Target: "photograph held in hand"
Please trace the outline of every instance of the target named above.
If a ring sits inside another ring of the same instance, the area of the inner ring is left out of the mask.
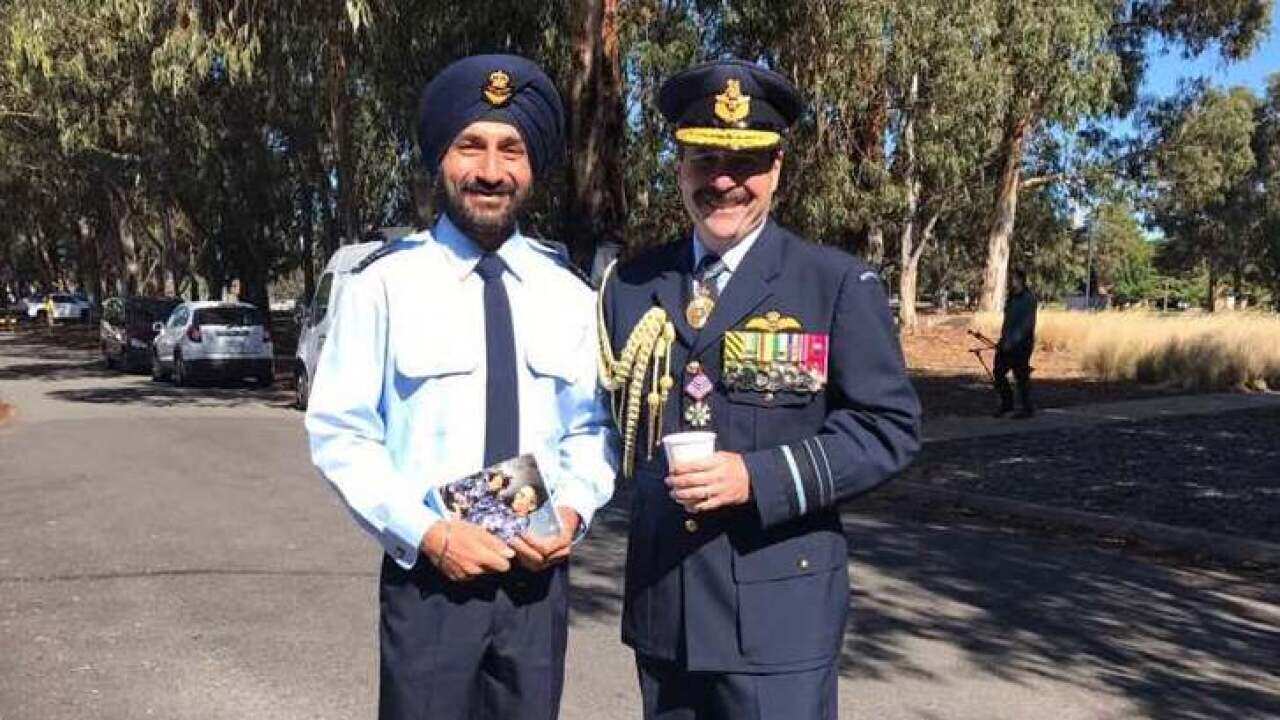
[[[548,501],[549,494],[535,458],[528,453],[498,463],[432,490],[424,500],[448,519],[465,521],[481,527],[508,543],[524,533],[539,537],[557,537],[563,530],[557,511]]]

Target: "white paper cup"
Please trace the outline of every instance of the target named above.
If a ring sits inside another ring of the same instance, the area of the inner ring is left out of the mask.
[[[715,451],[716,432],[707,431],[695,431],[669,434],[662,438],[663,447],[667,457],[668,467],[672,467],[676,464],[699,460],[712,456]]]

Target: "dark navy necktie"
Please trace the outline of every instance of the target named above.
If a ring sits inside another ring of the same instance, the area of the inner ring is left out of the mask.
[[[485,322],[486,360],[485,440],[484,463],[486,467],[517,455],[519,451],[519,421],[517,363],[514,340],[514,332],[510,304],[502,279],[505,268],[503,261],[495,253],[485,253],[476,267],[476,271],[485,281],[483,296]]]
[[[718,277],[729,269],[720,257],[708,252],[703,255],[694,269],[693,276],[695,287],[700,288],[713,299],[717,299],[720,293]]]

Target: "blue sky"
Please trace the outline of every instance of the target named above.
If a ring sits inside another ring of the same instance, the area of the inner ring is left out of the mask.
[[[1162,97],[1175,93],[1180,79],[1207,76],[1215,85],[1227,87],[1238,85],[1250,86],[1260,95],[1265,91],[1266,75],[1280,71],[1280,13],[1274,7],[1269,36],[1250,58],[1235,64],[1226,66],[1213,48],[1201,56],[1190,60],[1183,59],[1177,50],[1166,55],[1152,55],[1143,86],[1143,94]],[[1156,44],[1150,49],[1159,52],[1160,45]]]

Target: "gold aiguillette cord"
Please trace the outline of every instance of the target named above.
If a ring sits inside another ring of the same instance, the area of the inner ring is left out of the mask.
[[[661,307],[651,307],[641,318],[629,335],[620,356],[614,357],[604,313],[605,288],[614,268],[612,263],[604,273],[597,299],[597,316],[599,339],[599,371],[601,386],[611,393],[611,404],[615,422],[623,434],[623,478],[633,477],[637,434],[642,407],[647,401],[649,413],[647,420],[648,440],[647,457],[651,459],[661,428],[663,410],[670,390],[674,383],[670,371],[671,347],[675,336],[674,327]],[[646,375],[651,375],[649,393],[645,393]],[[659,363],[663,363],[663,372],[659,376]]]

